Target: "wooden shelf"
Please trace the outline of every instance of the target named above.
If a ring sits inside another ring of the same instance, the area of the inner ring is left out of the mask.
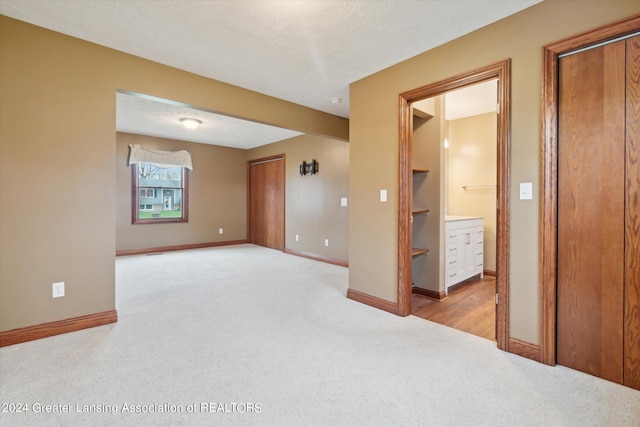
[[[414,175],[419,174],[425,174],[431,172],[427,169],[425,169],[413,168],[412,171]]]
[[[412,248],[412,257],[418,256],[426,253],[430,251],[428,249],[418,248]]]
[[[417,214],[427,213],[431,211],[428,209],[413,209],[411,213],[414,215]]]
[[[413,115],[420,118],[429,120],[430,119],[434,117],[433,115],[427,112],[426,112],[414,107],[413,110]]]
[[[411,103],[412,110],[414,116],[424,119],[430,119],[434,117],[435,113],[435,105],[434,98],[427,99]]]

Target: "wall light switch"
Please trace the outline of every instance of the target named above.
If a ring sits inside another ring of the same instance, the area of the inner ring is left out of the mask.
[[[223,234],[223,228],[219,228],[219,234]]]
[[[533,199],[532,188],[532,183],[520,183],[520,200],[531,200]]]
[[[52,298],[57,298],[66,296],[65,295],[65,283],[63,282],[57,282],[52,284]]]
[[[344,198],[341,198],[341,206],[346,206],[348,205],[348,201],[346,197],[342,197]]]
[[[327,240],[326,238],[324,242],[325,246],[328,246],[329,244],[328,238]]]
[[[380,201],[383,202],[387,202],[387,190],[385,189],[381,189],[380,192]]]
[[[299,241],[299,236],[297,233],[295,236],[295,240],[296,242]]]

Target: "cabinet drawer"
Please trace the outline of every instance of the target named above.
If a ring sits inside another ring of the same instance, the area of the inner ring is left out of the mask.
[[[482,267],[483,265],[483,260],[484,258],[482,253],[478,254],[476,254],[476,266],[478,267]]]

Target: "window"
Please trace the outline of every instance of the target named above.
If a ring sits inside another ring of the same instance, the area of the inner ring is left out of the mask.
[[[140,188],[139,190],[140,198],[155,198],[155,188]]]
[[[178,166],[165,168],[146,163],[132,164],[132,224],[140,224],[178,222],[188,222],[188,169]]]

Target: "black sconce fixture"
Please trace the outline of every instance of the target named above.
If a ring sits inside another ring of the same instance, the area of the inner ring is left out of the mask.
[[[308,163],[304,160],[300,166],[300,175],[302,176],[309,175],[313,175],[319,172],[319,162],[314,159],[313,158],[312,162]]]

